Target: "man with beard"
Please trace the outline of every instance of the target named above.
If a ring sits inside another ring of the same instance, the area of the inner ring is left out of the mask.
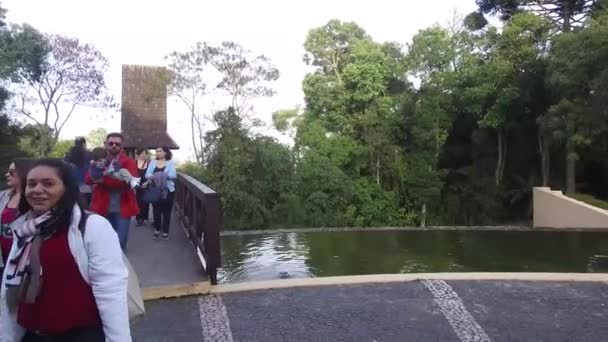
[[[109,175],[105,175],[98,179],[94,179],[87,175],[86,182],[92,186],[92,197],[90,210],[107,218],[118,235],[122,249],[126,252],[129,228],[132,217],[138,214],[139,210],[134,190],[125,182]],[[119,133],[111,133],[106,136],[105,147],[107,153],[106,168],[115,170],[126,169],[130,174],[134,175],[138,172],[136,162],[125,154],[122,150],[123,136]]]

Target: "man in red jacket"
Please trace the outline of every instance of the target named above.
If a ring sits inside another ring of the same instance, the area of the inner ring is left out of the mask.
[[[87,172],[86,183],[93,186],[90,210],[107,218],[117,233],[119,238],[122,249],[126,251],[129,229],[132,217],[137,215],[139,210],[134,191],[128,183],[108,175],[98,179],[92,179]],[[108,155],[106,164],[113,167],[115,171],[123,168],[129,171],[133,176],[138,174],[136,162],[125,154],[122,150],[123,136],[119,133],[111,133],[106,136],[105,147]]]

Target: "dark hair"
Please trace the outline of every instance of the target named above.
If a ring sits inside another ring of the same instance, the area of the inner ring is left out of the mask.
[[[16,173],[16,177],[18,177],[22,187],[25,182],[26,182],[27,174],[29,171],[33,162],[33,160],[32,159],[24,158],[17,158],[12,162],[15,166]]]
[[[147,152],[147,149],[143,148],[137,148],[135,151],[135,155],[138,156],[144,152]]]
[[[69,226],[71,223],[73,206],[77,204],[82,211],[83,207],[80,202],[80,196],[78,184],[72,173],[72,167],[61,159],[49,158],[37,160],[31,167],[30,171],[38,167],[48,167],[54,169],[63,183],[66,191],[60,200],[54,210],[57,215],[57,224],[60,226]],[[19,210],[21,214],[25,214],[32,209],[26,198],[25,192],[27,181],[22,182],[22,194],[19,205]]]
[[[74,142],[75,146],[84,146],[86,144],[86,140],[85,137],[76,137]]]
[[[84,137],[77,137],[75,140],[74,145],[69,151],[66,157],[66,161],[75,165],[78,167],[83,167],[86,163],[87,152],[85,147],[86,141]]]
[[[100,159],[105,159],[107,156],[107,152],[104,148],[98,147],[96,148],[94,148],[91,152],[93,159],[94,160],[96,161]]]
[[[106,141],[110,139],[108,138],[121,138],[119,139],[124,140],[124,138],[122,134],[117,132],[115,132],[107,134],[106,139]]]
[[[168,146],[162,146],[158,148],[162,149],[165,153],[165,159],[167,160],[171,160],[172,158],[172,153]]]

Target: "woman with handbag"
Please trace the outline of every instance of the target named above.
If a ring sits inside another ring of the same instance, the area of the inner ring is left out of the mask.
[[[176,166],[172,160],[172,154],[170,150],[167,146],[163,146],[156,149],[156,160],[151,161],[146,172],[146,177],[147,181],[145,198],[152,203],[153,208],[155,232],[153,238],[158,239],[162,232],[162,237],[166,240],[169,236],[170,220],[174,201],[175,183],[174,181],[177,177]]]
[[[127,289],[129,276],[117,235],[108,221],[99,215],[92,214],[86,215],[79,202],[79,189],[69,164],[57,159],[44,159],[36,162],[28,173],[26,181],[22,186],[23,196],[19,204],[20,211],[26,213],[12,223],[14,239],[3,276],[4,283],[0,291],[0,341],[40,342],[45,341],[98,342],[131,342]]]

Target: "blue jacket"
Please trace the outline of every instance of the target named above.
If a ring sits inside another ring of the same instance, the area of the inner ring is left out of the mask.
[[[175,183],[174,181],[177,177],[177,172],[175,163],[171,160],[167,160],[164,172],[167,173],[167,186],[170,192],[175,192]],[[148,179],[152,176],[157,164],[157,160],[151,160],[146,171],[145,178]]]

